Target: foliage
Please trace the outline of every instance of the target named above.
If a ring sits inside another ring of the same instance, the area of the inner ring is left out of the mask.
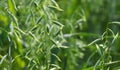
[[[119,28],[120,24],[119,19],[119,1],[117,0],[110,0],[112,1],[106,0],[0,0],[0,69],[3,70],[115,70],[120,69],[119,50],[120,50],[119,45],[120,45]]]

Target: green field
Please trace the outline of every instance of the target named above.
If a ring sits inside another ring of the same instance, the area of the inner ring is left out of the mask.
[[[0,0],[0,70],[120,70],[120,0]]]

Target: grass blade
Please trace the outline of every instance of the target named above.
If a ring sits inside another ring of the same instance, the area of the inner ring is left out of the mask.
[[[100,48],[100,46],[99,46],[96,44],[95,44],[99,54],[101,55],[99,56],[102,56],[102,52]]]
[[[61,61],[61,60],[57,55],[52,53],[52,55],[56,57],[58,61],[62,62]]]
[[[7,55],[4,55],[1,60],[0,62],[0,66],[2,64],[5,59],[6,59]]]
[[[14,13],[15,15],[17,8],[15,4],[15,1],[13,0],[8,0],[8,6],[10,13],[11,11],[13,15]]]
[[[96,39],[89,44],[87,45],[90,46],[97,42],[101,40],[101,38],[97,38],[99,39]]]

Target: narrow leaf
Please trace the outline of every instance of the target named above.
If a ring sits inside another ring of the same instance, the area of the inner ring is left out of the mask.
[[[18,28],[18,20],[15,16],[15,15],[11,13],[11,12],[7,10],[8,13],[16,24]]]
[[[4,55],[1,60],[0,62],[0,66],[1,65],[7,56],[8,55]]]
[[[64,25],[57,21],[55,21],[53,20],[52,22],[57,25],[61,27],[65,26]]]
[[[61,59],[55,54],[51,54],[54,56],[58,59],[58,61],[62,62],[61,61]]]
[[[98,51],[98,52],[100,55],[101,57],[102,55],[102,51],[101,53],[100,45],[99,47],[96,43],[96,47]]]
[[[114,21],[116,22],[112,22],[109,24],[116,24],[120,25],[120,22]]]
[[[59,6],[55,0],[51,0],[52,2],[55,6],[49,6],[56,9],[59,11],[63,11]]]
[[[29,31],[29,35],[35,39],[35,41],[39,42],[39,41],[36,37],[35,35],[30,32]]]
[[[8,8],[11,13],[12,11],[12,14],[15,14],[17,9],[15,3],[15,1],[13,0],[8,0]]]
[[[114,37],[113,41],[112,39],[112,45],[118,37],[119,35],[119,33],[117,33]]]
[[[20,32],[25,35],[26,33],[19,28],[17,27],[14,28],[16,29]]]
[[[112,61],[114,62],[105,63],[105,65],[109,65],[113,64],[120,63],[120,61]]]
[[[97,38],[99,39],[96,39],[89,44],[87,45],[89,46],[101,40],[101,38]]]

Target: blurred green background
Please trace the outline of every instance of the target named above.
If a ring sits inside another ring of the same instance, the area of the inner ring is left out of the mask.
[[[120,25],[120,8],[119,10],[120,4],[120,0],[0,0],[0,69],[3,70],[116,70],[120,69],[120,37],[119,33]]]

